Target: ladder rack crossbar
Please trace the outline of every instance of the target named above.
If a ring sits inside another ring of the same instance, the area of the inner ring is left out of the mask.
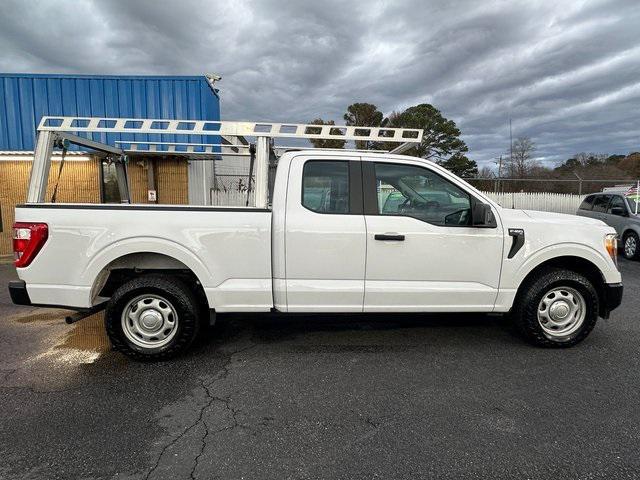
[[[424,131],[419,129],[325,125],[282,123],[193,120],[123,118],[81,117],[46,116],[41,119],[37,131],[107,133],[198,135],[213,136],[243,136],[281,138],[331,139],[407,143],[420,143]]]
[[[223,152],[216,151],[213,146],[200,146],[184,144],[166,145],[166,146],[150,143],[152,144],[130,144],[128,148],[124,148],[128,152],[137,152],[166,153],[175,153],[179,154],[186,153],[202,153],[219,155]],[[120,144],[123,145],[127,145],[127,141]]]
[[[250,148],[250,145],[240,144],[226,144],[218,143],[214,144],[206,143],[199,143],[165,142],[143,141],[115,141],[116,144],[139,145],[163,145],[186,146],[201,146],[214,147],[237,148]]]

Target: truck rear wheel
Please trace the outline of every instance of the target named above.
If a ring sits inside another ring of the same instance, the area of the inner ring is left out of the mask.
[[[589,334],[596,324],[598,316],[598,295],[590,280],[577,272],[558,268],[550,268],[542,271],[523,285],[514,306],[514,320],[519,331],[529,342],[542,347],[570,347],[582,341]]]
[[[199,313],[200,309],[195,295],[183,281],[163,275],[152,274],[135,278],[125,283],[115,291],[105,311],[105,324],[107,333],[115,349],[135,359],[144,360],[159,360],[172,357],[186,350],[197,336],[200,323]]]

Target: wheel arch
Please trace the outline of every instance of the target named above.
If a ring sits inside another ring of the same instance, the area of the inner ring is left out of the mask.
[[[183,254],[168,253],[157,248],[147,248],[135,249],[127,248],[126,250],[112,249],[109,253],[100,256],[100,261],[93,260],[87,269],[85,274],[91,281],[91,301],[96,304],[98,297],[109,298],[118,287],[131,279],[145,274],[158,273],[181,277],[194,291],[199,299],[208,305],[207,299],[204,288],[204,279],[208,278],[208,273],[196,261]]]
[[[634,233],[638,236],[640,237],[640,226],[632,225],[626,225],[622,234],[620,237],[620,241],[624,241],[625,237],[630,233]]]
[[[517,289],[514,302],[518,301],[529,282],[543,271],[552,268],[559,268],[569,270],[584,275],[593,285],[598,295],[600,311],[606,310],[605,299],[605,285],[606,281],[601,269],[593,262],[585,257],[573,255],[564,255],[550,258],[538,264],[534,267],[524,276]]]

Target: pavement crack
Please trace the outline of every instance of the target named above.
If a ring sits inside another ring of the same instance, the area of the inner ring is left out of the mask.
[[[204,391],[208,400],[204,404],[200,410],[196,420],[190,425],[185,428],[182,432],[163,447],[154,464],[144,477],[144,480],[148,480],[159,466],[162,459],[167,450],[173,446],[187,434],[199,425],[204,425],[205,432],[201,440],[201,447],[198,453],[194,459],[194,464],[190,473],[190,478],[195,479],[195,473],[199,463],[200,458],[204,452],[207,443],[207,439],[210,433],[216,433],[241,426],[236,418],[237,412],[229,404],[231,398],[223,398],[212,395],[212,387],[218,382],[227,378],[230,372],[230,367],[233,361],[233,357],[239,354],[247,351],[257,346],[257,344],[251,344],[251,345],[238,349],[229,354],[219,373],[208,383],[199,378],[200,386]],[[210,432],[207,423],[204,419],[204,414],[211,406],[215,401],[222,402],[228,410],[232,412],[233,425],[221,428],[213,432]]]
[[[190,478],[195,480],[195,475],[200,459],[203,454],[207,444],[207,440],[210,434],[216,434],[226,430],[230,430],[238,427],[242,427],[238,421],[237,417],[238,411],[231,406],[231,397],[224,398],[211,395],[211,387],[216,383],[227,378],[229,374],[231,364],[235,355],[245,352],[257,346],[256,343],[237,350],[231,353],[222,368],[221,373],[216,376],[211,382],[207,383],[201,381],[202,386],[210,399],[209,406],[215,401],[221,402],[230,413],[233,421],[233,425],[224,427],[214,431],[210,432],[206,421],[202,420],[202,423],[205,429],[205,433],[201,441],[201,448],[194,460],[194,464],[190,474]]]
[[[365,418],[365,422],[369,425],[376,429],[380,427],[381,422],[379,422],[375,420],[368,416]]]
[[[8,382],[9,378],[19,370],[16,368],[12,369],[6,370],[2,372],[3,376],[2,382],[4,383]]]
[[[195,473],[199,463],[199,460],[203,453],[206,447],[207,442],[207,438],[209,434],[209,429],[207,423],[203,418],[205,409],[212,405],[215,400],[216,402],[216,397],[213,396],[211,392],[210,387],[216,380],[208,384],[201,380],[201,384],[207,395],[209,401],[206,407],[201,410],[200,417],[196,424],[200,423],[204,426],[205,432],[201,440],[201,446],[199,451],[194,460],[193,466],[190,475],[190,479],[195,479]]]

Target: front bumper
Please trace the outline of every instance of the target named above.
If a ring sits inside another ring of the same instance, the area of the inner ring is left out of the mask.
[[[17,305],[24,305],[31,306],[32,304],[27,290],[25,281],[21,280],[14,280],[9,282],[9,291],[12,302]]]
[[[610,312],[617,308],[621,304],[623,292],[623,287],[622,283],[616,283],[614,284],[604,284],[603,295],[601,302],[601,309],[602,311],[601,316],[604,318],[609,318]]]

